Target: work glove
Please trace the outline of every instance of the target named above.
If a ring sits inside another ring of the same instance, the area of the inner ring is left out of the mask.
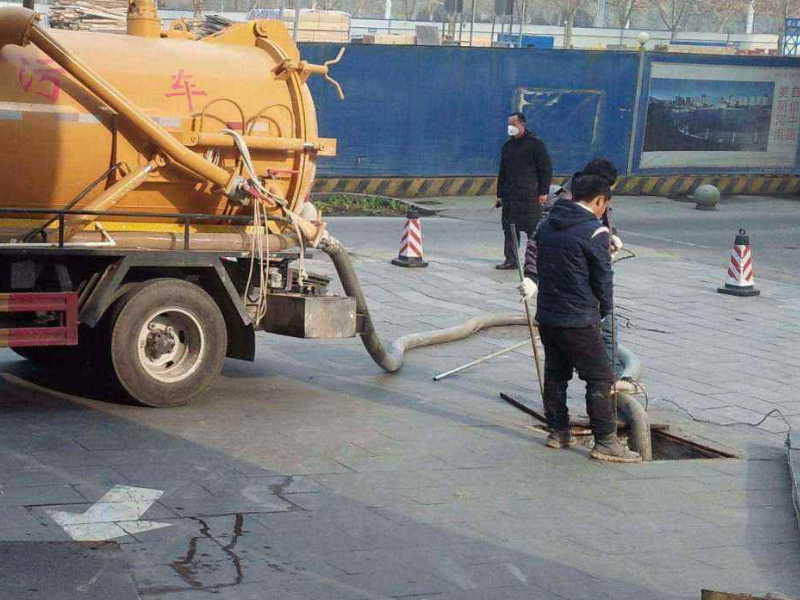
[[[610,238],[610,246],[611,256],[614,257],[617,253],[617,252],[623,248],[623,243],[620,237],[613,233]]]
[[[526,302],[530,301],[532,297],[536,294],[538,290],[538,285],[531,279],[526,276],[520,284],[519,284],[517,288],[521,296],[522,301]]]

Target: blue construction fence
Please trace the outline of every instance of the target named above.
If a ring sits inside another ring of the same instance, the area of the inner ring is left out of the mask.
[[[318,112],[320,135],[338,139],[338,156],[319,161],[321,177],[423,177],[494,176],[500,147],[506,138],[506,117],[515,110],[526,114],[531,129],[547,143],[557,174],[570,174],[596,156],[609,157],[624,175],[744,173],[798,174],[798,134],[800,130],[800,62],[786,57],[728,56],[640,52],[370,45],[349,45],[342,61],[330,72],[343,86],[346,100],[340,101],[333,88],[319,77],[310,81]],[[338,44],[301,44],[302,58],[318,64],[337,55]]]

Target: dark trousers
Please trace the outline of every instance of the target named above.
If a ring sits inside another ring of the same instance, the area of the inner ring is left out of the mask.
[[[563,328],[540,325],[539,330],[545,353],[544,400],[545,415],[552,430],[563,430],[569,427],[569,418],[566,391],[574,370],[578,371],[579,378],[586,382],[586,406],[594,436],[606,436],[616,432],[616,417],[611,396],[611,389],[613,378],[606,350],[599,326],[594,326],[579,328]]]
[[[516,255],[520,242],[520,232],[525,232],[529,238],[533,235],[541,216],[541,208],[535,198],[531,200],[527,198],[519,199],[512,198],[503,198],[502,211],[502,226],[504,234],[504,253],[505,263],[517,265]],[[516,237],[512,232],[512,223],[516,229]]]

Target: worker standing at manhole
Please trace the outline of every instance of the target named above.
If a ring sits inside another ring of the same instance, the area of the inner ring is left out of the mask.
[[[545,353],[545,369],[543,397],[546,418],[551,431],[547,441],[548,447],[559,448],[574,446],[577,440],[570,434],[566,392],[574,369],[586,384],[586,403],[595,442],[591,457],[597,460],[613,462],[639,462],[641,457],[624,446],[617,437],[616,416],[611,393],[614,378],[600,328],[600,321],[611,313],[613,301],[613,276],[609,251],[611,231],[600,220],[606,212],[611,199],[611,190],[607,177],[580,173],[574,176],[571,187],[573,201],[556,202],[548,219],[543,222],[536,235],[539,279],[536,316]]]
[[[536,287],[534,283],[538,281],[537,258],[538,254],[535,230],[527,242],[524,263],[524,273],[526,278],[520,287],[520,291],[525,299],[529,299],[535,293]],[[612,320],[609,315],[601,321],[601,328],[609,359],[615,362],[613,369],[616,380],[625,369],[619,353],[612,345],[618,340],[618,336],[612,334]],[[616,183],[618,172],[614,165],[610,160],[603,158],[597,158],[586,164],[580,173],[587,175],[597,175],[606,179],[611,189]],[[547,202],[543,207],[542,222],[546,219],[555,203],[562,200],[567,201],[572,201],[571,187],[573,178],[569,177],[562,186],[551,184]],[[612,258],[623,248],[623,244],[613,224],[612,213],[612,206],[608,207],[601,219],[602,223],[610,230],[610,250]]]
[[[497,186],[497,199],[494,207],[502,207],[502,226],[504,234],[504,262],[495,267],[504,270],[516,269],[516,251],[520,243],[519,232],[523,231],[531,237],[541,217],[542,205],[546,202],[552,175],[551,161],[544,142],[526,128],[526,118],[522,113],[516,112],[509,116],[507,127],[509,138],[502,147]],[[516,229],[516,233],[512,232],[512,224]]]

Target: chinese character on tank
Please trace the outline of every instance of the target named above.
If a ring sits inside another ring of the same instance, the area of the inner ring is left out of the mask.
[[[190,112],[194,111],[194,107],[192,99],[193,96],[207,96],[207,92],[198,88],[197,84],[192,82],[193,75],[185,73],[185,69],[180,69],[177,73],[171,76],[172,80],[171,90],[175,90],[164,94],[168,97],[183,96],[187,99],[187,105]]]

